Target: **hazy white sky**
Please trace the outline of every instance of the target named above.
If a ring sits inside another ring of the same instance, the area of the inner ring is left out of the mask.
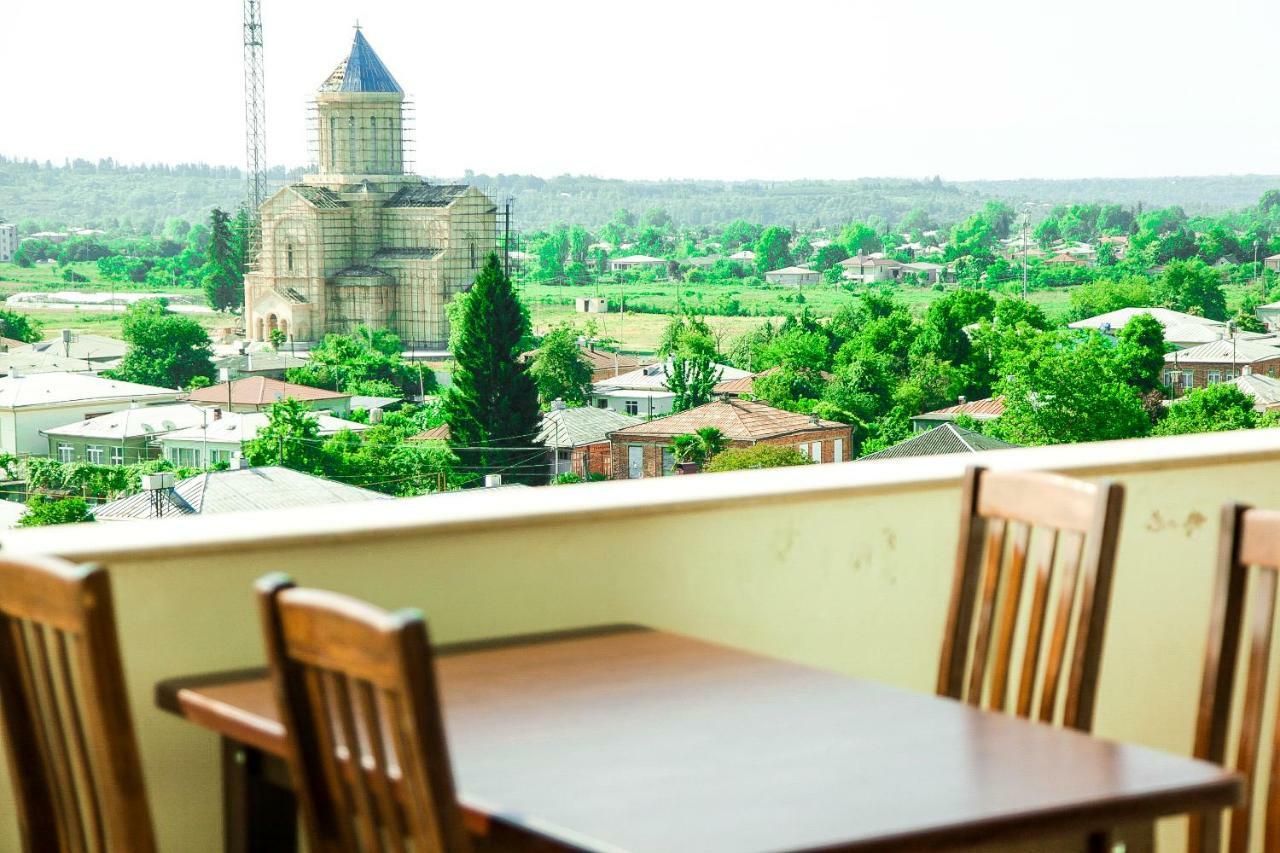
[[[624,178],[835,178],[942,175],[945,179],[1280,173],[1279,65],[1274,46],[1280,15],[1278,0],[770,0],[648,0],[644,3],[573,0],[458,2],[264,0],[269,161],[297,165],[306,161],[305,110],[310,94],[349,49],[354,19],[417,106],[417,170],[453,176],[463,171],[595,175]],[[0,58],[6,78],[0,103],[0,154],[47,159],[112,157],[125,161],[243,163],[241,11],[239,0],[5,0],[0,22]]]

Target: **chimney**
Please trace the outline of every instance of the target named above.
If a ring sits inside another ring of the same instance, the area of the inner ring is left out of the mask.
[[[558,398],[553,401],[551,405],[551,409],[555,411],[563,411],[567,409],[566,403],[562,399]]]
[[[221,408],[214,407],[213,412],[213,419],[215,422],[221,419],[223,413]]]
[[[503,479],[501,474],[485,474],[484,486],[486,489],[500,487],[503,483]]]
[[[966,404],[967,400],[966,395],[959,395],[958,400],[958,405],[962,406]]]
[[[233,452],[229,465],[229,470],[248,470],[250,467],[242,453],[238,452]]]
[[[811,413],[810,417],[812,425],[816,427],[820,425],[820,419],[817,413]]]

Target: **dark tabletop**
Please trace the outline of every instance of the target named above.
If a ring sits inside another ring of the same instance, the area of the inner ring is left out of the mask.
[[[972,709],[954,701],[892,688],[657,631],[616,627],[535,640],[441,649],[437,661],[451,755],[461,801],[468,809],[566,842],[597,850],[661,851],[858,850],[1101,828],[1118,823],[1235,805],[1241,793],[1238,777],[1210,764]],[[283,730],[262,670],[169,680],[157,686],[158,703],[192,722],[275,755],[284,752]]]

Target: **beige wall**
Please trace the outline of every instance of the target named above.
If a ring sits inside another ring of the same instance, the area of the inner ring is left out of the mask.
[[[419,605],[428,613],[438,642],[606,622],[638,622],[920,691],[932,690],[949,584],[962,468],[971,462],[1117,476],[1129,489],[1101,687],[1098,733],[1181,753],[1189,751],[1207,614],[1218,507],[1227,498],[1280,507],[1280,430],[1243,433],[888,461],[426,497],[362,509],[346,506],[251,516],[191,519],[11,533],[0,537],[5,553],[50,552],[103,562],[112,569],[127,673],[163,850],[212,851],[219,848],[217,749],[214,737],[153,709],[152,685],[166,676],[259,663],[262,655],[250,584],[268,570],[287,569],[299,582],[351,592],[386,606]],[[8,778],[0,782],[0,850],[15,850]],[[610,542],[607,559],[584,559],[583,542]],[[1164,842],[1181,839],[1181,823],[1161,828]]]

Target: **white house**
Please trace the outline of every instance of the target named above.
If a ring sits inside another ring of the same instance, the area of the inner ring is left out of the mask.
[[[773,284],[792,285],[796,286],[820,283],[820,274],[814,270],[796,266],[789,266],[780,269],[766,272],[765,277],[766,282]]]
[[[667,373],[671,368],[671,360],[664,363],[648,365],[617,376],[593,382],[593,400],[597,408],[610,409],[621,414],[640,417],[655,417],[671,413],[675,394],[667,387]],[[750,372],[727,365],[716,365],[716,383],[753,376]]]
[[[72,373],[42,373],[31,375],[8,376],[0,379],[0,449],[6,453],[45,456],[50,446],[42,431],[129,408],[177,402],[181,393],[177,390],[108,379],[88,374]]]
[[[48,454],[63,463],[86,461],[93,464],[122,465],[152,459],[155,454],[154,439],[163,434],[205,423],[214,416],[212,410],[186,403],[126,409],[44,430],[49,443]]]
[[[646,268],[665,269],[667,263],[664,259],[643,255],[632,255],[609,260],[609,271],[616,272]]]
[[[753,265],[757,256],[753,251],[744,249],[730,255],[728,259],[729,261],[748,266]]]
[[[1166,342],[1182,348],[1208,343],[1226,337],[1229,332],[1225,323],[1199,316],[1160,307],[1130,307],[1094,316],[1070,323],[1069,329],[1093,329],[1109,335],[1116,335],[1134,316],[1145,315],[1153,317],[1163,327]]]
[[[212,410],[216,416],[205,425],[194,426],[164,434],[158,440],[162,456],[177,465],[185,467],[201,467],[230,462],[233,454],[242,452],[244,442],[251,440],[270,422],[268,414],[259,412],[245,413]],[[317,419],[320,437],[331,436],[343,430],[358,432],[368,429],[368,425],[346,420],[319,412],[310,412],[310,416]]]

